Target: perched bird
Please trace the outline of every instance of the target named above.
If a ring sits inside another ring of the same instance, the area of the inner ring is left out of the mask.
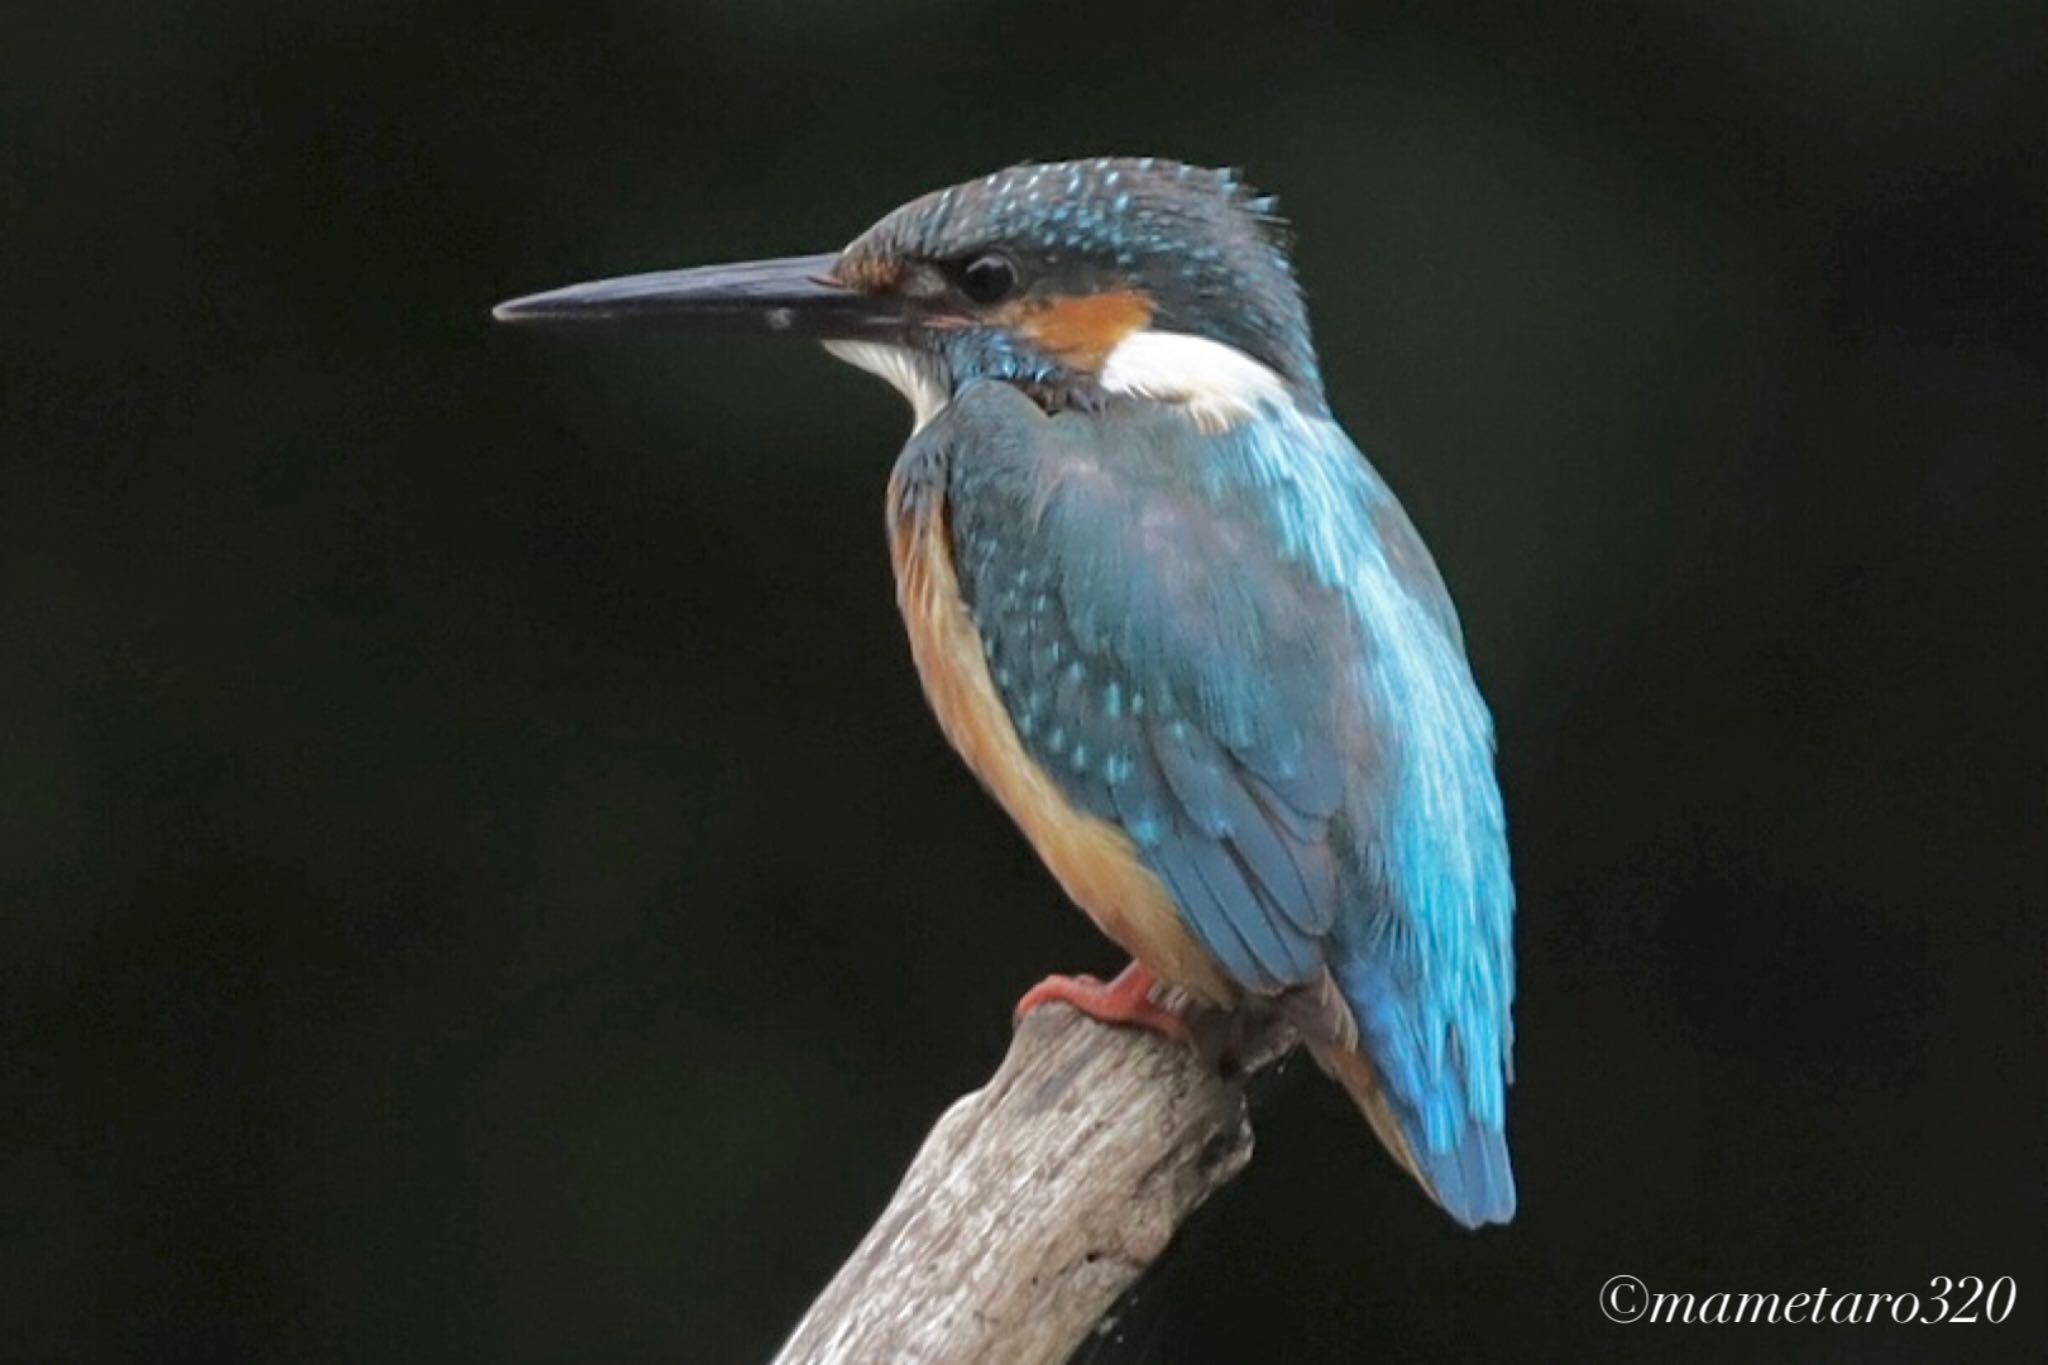
[[[887,525],[901,608],[925,692],[949,741],[1020,827],[1066,892],[1135,960],[1115,982],[1051,977],[1018,1007],[1060,999],[1100,1018],[1186,1036],[1182,1021],[1152,998],[1160,979],[1213,1006],[1283,1009],[1396,1158],[1452,1217],[1469,1226],[1509,1221],[1517,1203],[1504,1131],[1511,1044],[1513,895],[1489,715],[1470,673],[1457,616],[1432,558],[1393,494],[1332,417],[1280,219],[1233,174],[1149,157],[1021,165],[921,197],[891,212],[837,253],[622,277],[519,298],[495,310],[506,322],[637,318],[750,325],[820,339],[835,356],[884,377],[911,401],[915,426],[887,487]]]

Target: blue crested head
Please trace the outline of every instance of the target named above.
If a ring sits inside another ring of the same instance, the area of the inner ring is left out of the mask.
[[[640,320],[751,327],[814,337],[840,358],[883,376],[909,396],[921,425],[972,379],[993,379],[1016,385],[1046,409],[1089,408],[1120,392],[1186,404],[1204,424],[1227,424],[1278,401],[1319,416],[1328,413],[1308,321],[1275,205],[1228,172],[1156,158],[1105,158],[1017,166],[922,196],[887,214],[840,252],[620,277],[514,299],[494,311],[504,321]]]
[[[1232,173],[1155,158],[1106,158],[1020,165],[920,197],[889,213],[845,248],[834,267],[837,279],[868,294],[893,296],[926,323],[908,335],[937,382],[950,389],[973,378],[996,378],[1038,389],[1041,397],[1084,400],[1097,388],[1120,343],[1142,331],[1191,337],[1225,346],[1276,375],[1303,406],[1323,408],[1321,381],[1304,305],[1290,265],[1285,229],[1273,199],[1258,195]],[[845,358],[877,368],[875,356],[835,347]]]

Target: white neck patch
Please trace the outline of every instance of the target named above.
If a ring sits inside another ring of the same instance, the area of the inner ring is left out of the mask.
[[[1108,355],[1097,378],[1104,391],[1180,406],[1204,432],[1222,432],[1256,416],[1263,407],[1289,400],[1286,384],[1273,370],[1226,343],[1185,333],[1139,330],[1125,337]],[[913,434],[923,429],[951,400],[937,362],[919,352],[887,343],[837,340],[822,343],[834,357],[884,379],[910,402],[913,410]]]
[[[1211,433],[1226,430],[1256,415],[1263,406],[1286,401],[1289,396],[1285,383],[1272,369],[1225,343],[1189,334],[1140,329],[1125,337],[1107,356],[1098,379],[1105,390],[1182,406],[1199,427]]]
[[[913,435],[922,430],[949,403],[950,395],[933,362],[924,355],[904,347],[875,342],[836,340],[823,343],[825,350],[842,361],[881,377],[904,396],[913,408]]]

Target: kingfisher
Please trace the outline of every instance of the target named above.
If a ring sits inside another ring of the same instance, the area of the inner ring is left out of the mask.
[[[886,488],[886,526],[899,603],[920,681],[945,737],[1026,837],[1060,886],[1133,961],[1115,980],[1051,976],[1019,1001],[1018,1013],[1058,1000],[1101,1020],[1188,1038],[1185,1017],[1160,999],[1162,982],[1207,1007],[1280,1011],[1397,1161],[1452,1218],[1469,1227],[1511,1220],[1517,1197],[1504,1130],[1512,1047],[1513,893],[1491,718],[1469,668],[1459,619],[1433,558],[1388,486],[1332,415],[1277,204],[1232,173],[1153,157],[1017,165],[916,199],[888,213],[839,252],[624,276],[517,298],[495,308],[508,323],[627,319],[761,330],[817,339],[833,356],[884,378],[910,401],[914,426]]]

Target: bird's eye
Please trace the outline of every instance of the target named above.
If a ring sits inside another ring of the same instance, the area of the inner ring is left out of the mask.
[[[960,272],[960,288],[968,299],[978,304],[992,304],[1006,297],[1016,287],[1017,275],[1014,265],[1004,256],[992,253],[978,257],[968,262]]]

